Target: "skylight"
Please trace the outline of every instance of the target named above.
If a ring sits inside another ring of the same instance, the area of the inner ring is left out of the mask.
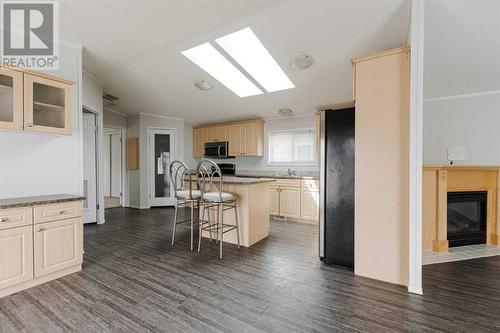
[[[216,79],[240,97],[244,97],[256,95],[263,93],[257,86],[244,75],[219,52],[209,43],[205,43],[181,52],[185,56]]]
[[[271,92],[294,88],[294,85],[280,67],[268,51],[260,41],[251,29],[247,28],[238,31],[217,39],[216,42],[263,87],[269,92]]]

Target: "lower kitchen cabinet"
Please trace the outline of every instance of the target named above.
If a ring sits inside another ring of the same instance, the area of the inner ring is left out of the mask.
[[[57,202],[58,196],[51,196],[47,204],[34,204],[30,206],[24,206],[17,208],[0,208],[0,298],[11,294],[80,270],[83,259],[83,240],[82,197],[75,196],[77,200],[70,200],[62,202]],[[33,201],[38,203],[36,196]]]
[[[319,191],[307,189],[303,189],[301,193],[301,219],[315,221],[319,220]]]
[[[33,245],[32,236],[33,230],[31,225],[29,226],[21,227],[10,229],[0,231],[0,289],[4,288],[24,282],[33,279]]]
[[[268,214],[287,217],[309,223],[319,223],[319,181],[312,179],[278,179],[269,186],[270,210]]]
[[[300,198],[301,200],[300,191],[300,187],[280,187],[280,211],[281,209],[280,215],[291,218],[300,219]]]
[[[35,277],[39,277],[48,274],[68,268],[82,263],[83,233],[83,225],[80,218],[69,219],[35,225],[34,240],[34,269]]]
[[[272,215],[280,215],[280,192],[279,194],[280,188],[277,186],[271,186],[269,187],[270,199],[270,206],[269,204],[270,209],[269,213]]]

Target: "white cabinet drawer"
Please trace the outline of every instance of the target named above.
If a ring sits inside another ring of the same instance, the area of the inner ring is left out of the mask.
[[[301,183],[301,180],[299,179],[276,179],[276,180],[273,184],[274,186],[287,187],[300,187]]]
[[[0,210],[0,230],[23,226],[32,225],[32,208],[30,207],[28,208],[20,208],[6,209]]]
[[[82,201],[74,201],[70,202],[43,205],[34,207],[34,224],[48,222],[78,217],[82,216]]]

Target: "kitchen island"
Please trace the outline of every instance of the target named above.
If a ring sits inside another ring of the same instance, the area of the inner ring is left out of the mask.
[[[240,229],[240,236],[241,246],[249,247],[263,239],[269,235],[270,224],[269,211],[269,184],[274,181],[273,179],[240,177],[232,176],[223,176],[223,191],[233,193],[238,198],[238,209]],[[223,212],[223,220],[224,224],[235,224],[235,218],[234,209]],[[224,234],[223,240],[230,243],[237,244],[237,238],[236,231],[231,231]],[[216,221],[216,210],[212,208],[211,215],[212,221]],[[202,236],[209,238],[209,231],[204,231]],[[215,237],[215,231],[211,234]],[[219,182],[214,183],[219,185]]]

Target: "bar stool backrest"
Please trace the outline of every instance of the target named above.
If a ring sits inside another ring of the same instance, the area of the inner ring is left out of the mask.
[[[202,191],[202,195],[208,192],[219,192],[220,197],[222,198],[222,190],[223,178],[222,173],[218,165],[213,161],[208,159],[204,159],[199,163],[197,168],[198,172],[197,176],[198,182],[198,188]]]
[[[190,185],[188,186],[189,192],[189,197],[192,198],[192,194],[191,191],[192,187],[191,178],[191,173],[189,169],[186,164],[177,160],[173,160],[170,165],[170,178],[177,198],[177,192],[186,190],[186,181]]]

